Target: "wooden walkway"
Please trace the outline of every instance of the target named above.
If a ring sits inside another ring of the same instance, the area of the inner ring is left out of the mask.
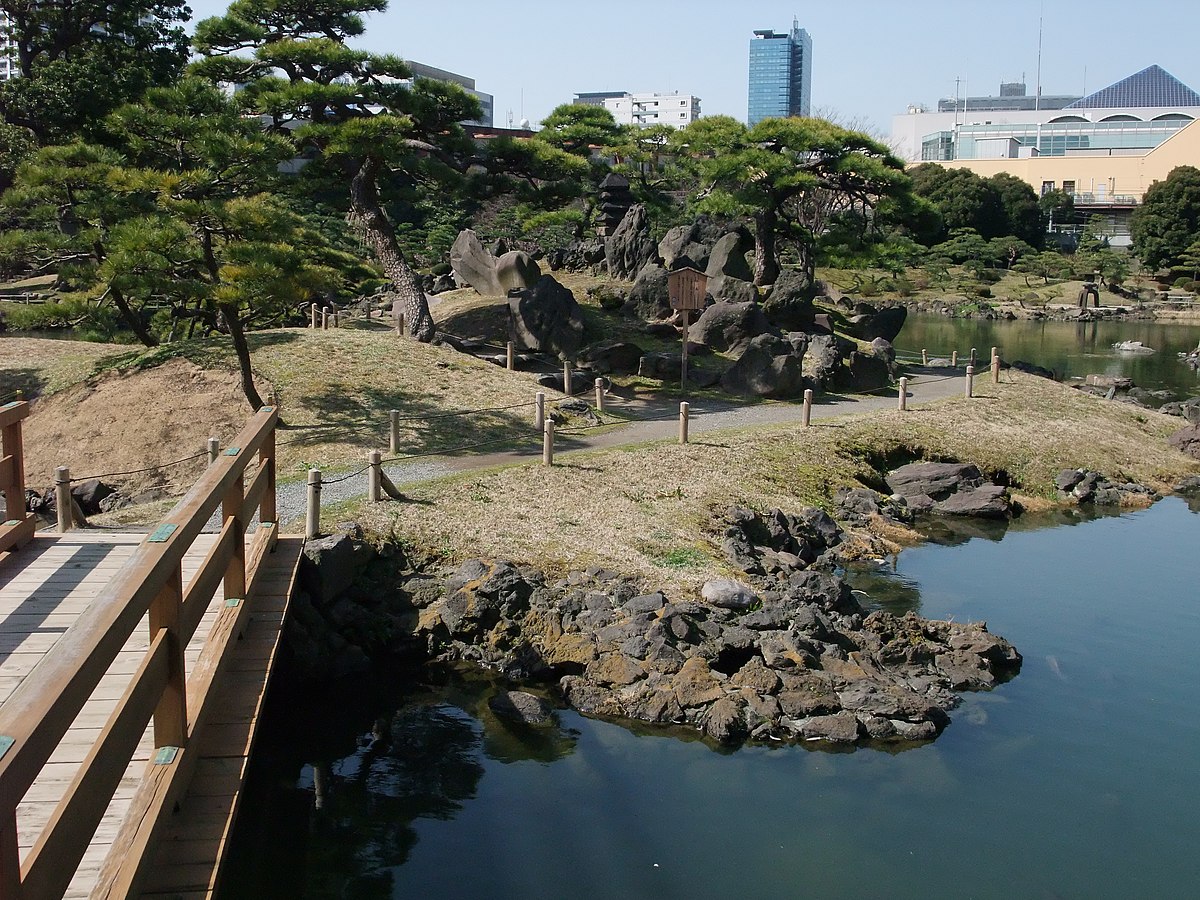
[[[0,529],[0,900],[53,900],[64,897],[121,900],[138,897],[209,898],[215,892],[304,540],[278,535],[275,501],[275,429],[279,415],[272,406],[258,410],[228,448],[214,451],[209,466],[161,524],[148,533],[126,534],[94,530],[70,531],[70,516],[60,517],[60,533],[34,535],[24,500],[21,424],[29,405],[19,401],[1,407],[0,487],[10,507]],[[218,510],[219,533],[205,532]],[[59,506],[69,510],[69,494],[62,493]]]
[[[215,885],[218,859],[231,825],[260,707],[277,646],[301,540],[284,537],[270,560],[270,574],[263,584],[233,662],[201,746],[201,759],[188,794],[196,803],[185,802],[172,818],[165,841],[160,844],[145,893],[187,898],[209,896]],[[61,535],[40,535],[0,565],[0,707],[145,539],[146,534],[76,531]],[[113,662],[17,810],[18,842],[22,860],[29,854],[151,645],[147,615]],[[154,751],[153,726],[148,726],[65,896],[86,898],[97,885],[99,874]],[[193,671],[225,600],[218,589],[185,652],[187,668]],[[185,590],[216,539],[215,533],[198,536],[182,563]]]

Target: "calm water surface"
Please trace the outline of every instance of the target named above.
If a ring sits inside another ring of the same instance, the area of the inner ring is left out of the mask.
[[[895,344],[898,350],[919,355],[923,348],[936,355],[949,357],[952,350],[958,350],[961,358],[966,358],[974,346],[985,366],[992,346],[998,346],[1004,360],[1024,360],[1053,370],[1064,378],[1082,378],[1091,373],[1131,377],[1138,386],[1148,389],[1170,389],[1184,398],[1200,394],[1200,376],[1182,363],[1176,354],[1195,349],[1200,342],[1200,326],[1149,321],[1111,321],[1080,323],[1041,321],[993,321],[949,318],[927,314],[910,314]],[[1156,350],[1152,354],[1113,350],[1113,343],[1136,340]]]
[[[1199,679],[1196,675],[1200,614],[1195,557],[1200,519],[1181,499],[1167,499],[1147,511],[1036,530],[1029,521],[969,539],[952,533],[855,578],[877,601],[899,611],[916,607],[926,616],[979,620],[1013,641],[1026,657],[1021,675],[990,693],[969,695],[939,740],[907,751],[827,752],[808,746],[749,747],[723,754],[697,740],[637,731],[561,712],[561,727],[547,734],[515,732],[487,713],[488,683],[461,681],[404,692],[396,676],[339,688],[324,695],[273,692],[224,897],[588,898],[823,897],[868,898],[1012,898],[1192,896],[1200,879]],[[372,746],[372,732],[390,721],[391,744]]]

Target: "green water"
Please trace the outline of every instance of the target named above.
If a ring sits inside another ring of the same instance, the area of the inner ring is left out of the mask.
[[[971,319],[952,319],[938,315],[910,314],[894,346],[907,357],[927,348],[931,356],[948,356],[955,349],[964,361],[973,346],[986,367],[991,347],[996,346],[1006,361],[1023,360],[1051,369],[1064,378],[1082,378],[1091,373],[1131,377],[1140,388],[1173,390],[1182,398],[1200,395],[1200,376],[1181,362],[1177,354],[1195,349],[1200,342],[1200,326],[1148,321],[1107,321],[1080,323],[1045,321],[991,321]],[[1112,344],[1124,341],[1139,341],[1156,351],[1150,354],[1113,350]]]
[[[1200,878],[1200,804],[1197,651],[1200,615],[1194,562],[1200,519],[1182,500],[1168,499],[1146,511],[1035,530],[1030,521],[969,539],[949,533],[855,578],[879,603],[936,617],[987,621],[1025,654],[1023,672],[992,693],[968,695],[939,740],[898,754],[869,748],[837,753],[806,746],[750,746],[729,754],[692,739],[634,730],[561,712],[561,727],[547,734],[513,731],[486,712],[487,682],[453,682],[404,691],[397,676],[338,686],[323,695],[272,693],[223,897],[618,898],[836,897],[853,898],[1167,897],[1193,895]],[[390,748],[370,748],[372,727],[393,719]],[[315,771],[322,772],[321,809],[316,809]]]

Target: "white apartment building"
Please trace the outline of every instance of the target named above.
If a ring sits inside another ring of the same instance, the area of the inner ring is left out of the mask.
[[[676,129],[682,129],[701,116],[701,102],[699,97],[672,92],[668,93],[629,93],[608,97],[603,100],[603,106],[611,113],[618,124],[645,127],[653,125],[667,125]]]
[[[0,12],[0,81],[6,81],[17,76],[19,70],[16,60],[10,57],[9,52],[14,46],[12,40],[6,35],[11,21],[6,13]]]

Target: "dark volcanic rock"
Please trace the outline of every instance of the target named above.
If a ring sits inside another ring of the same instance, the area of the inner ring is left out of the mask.
[[[757,303],[749,302],[740,303],[718,302],[706,308],[700,316],[689,328],[689,340],[707,345],[714,351],[737,353],[743,352],[755,337],[766,334],[777,334]]]
[[[757,396],[778,399],[794,399],[802,396],[809,383],[803,373],[803,360],[807,345],[802,335],[796,339],[788,340],[769,334],[762,334],[750,340],[739,358],[722,376],[721,385],[727,392],[748,396]]]
[[[605,254],[610,277],[626,281],[634,279],[646,264],[657,261],[657,247],[651,236],[649,222],[645,207],[641,204],[635,204],[626,213],[612,235],[605,240]]]
[[[653,261],[645,265],[637,274],[635,281],[629,292],[623,308],[625,312],[647,320],[665,319],[673,313],[670,307],[667,270]]]
[[[523,691],[505,691],[488,699],[488,706],[497,716],[528,725],[544,725],[553,724],[556,720],[553,707],[545,700]]]
[[[905,498],[911,509],[947,515],[1006,518],[1010,511],[1007,488],[987,482],[975,465],[959,463],[914,463],[890,472],[885,479],[893,492]]]
[[[534,352],[555,354],[574,357],[582,342],[584,327],[582,312],[573,294],[549,274],[540,278],[533,288],[514,293],[509,299],[509,336],[517,347]]]

